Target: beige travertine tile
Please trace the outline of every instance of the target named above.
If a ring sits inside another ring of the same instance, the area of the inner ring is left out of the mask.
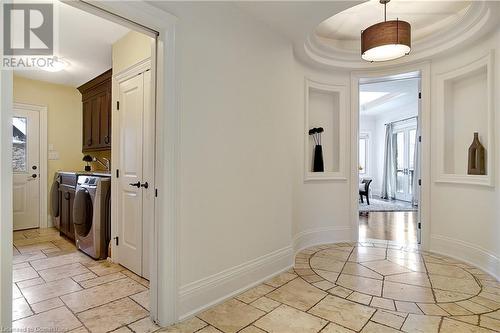
[[[160,329],[160,326],[159,326],[153,322],[149,316],[147,317],[142,319],[128,325],[134,332],[139,333],[148,333],[156,331]]]
[[[20,291],[16,284],[14,283],[13,282],[12,289],[12,298],[15,299],[22,297],[23,297],[23,296]]]
[[[274,288],[268,285],[262,284],[250,289],[235,297],[236,298],[241,301],[245,303],[250,303],[265,295],[274,290]]]
[[[395,333],[400,332],[400,331],[393,328],[389,327],[370,321],[362,330],[361,333]]]
[[[149,290],[145,290],[145,291],[129,296],[132,299],[144,308],[149,311],[150,310],[149,305]]]
[[[416,304],[417,303],[411,302],[395,301],[396,310],[400,312],[410,313],[415,314],[423,314],[423,313],[420,309]]]
[[[439,275],[435,275],[429,274],[430,278],[433,288],[450,291],[452,291],[474,295],[478,294],[480,292],[480,288],[476,281],[472,279],[458,279]]]
[[[53,241],[62,239],[58,234],[55,234],[51,235],[46,235],[35,238],[29,238],[17,239],[13,241],[13,242],[16,247],[17,248],[35,244],[51,242]]]
[[[352,248],[331,248],[329,249],[322,250],[313,255],[316,257],[321,257],[330,258],[336,260],[346,262],[348,259]]]
[[[439,330],[439,325],[441,321],[441,317],[435,316],[427,316],[423,315],[409,314],[401,329],[403,332],[414,333],[437,333]]]
[[[352,290],[345,288],[341,286],[335,286],[335,287],[327,291],[331,294],[339,297],[346,298],[352,294],[353,292]]]
[[[462,279],[473,279],[473,276],[469,273],[463,269],[452,265],[445,265],[434,263],[429,263],[426,265],[429,274],[438,275]]]
[[[482,316],[481,317],[480,324],[481,326],[498,332],[499,330],[500,332],[500,320],[495,319],[490,317]]]
[[[28,302],[31,304],[70,293],[78,291],[82,289],[77,283],[70,279],[66,278],[60,280],[38,285],[33,286],[23,289],[23,293]]]
[[[55,309],[12,322],[13,329],[18,330],[25,330],[52,331],[56,328],[61,331],[71,330],[81,326],[80,321],[65,307],[60,307]]]
[[[22,281],[21,282],[17,282],[17,286],[22,289],[32,286],[41,284],[46,282],[41,278],[39,277],[36,278]]]
[[[335,286],[335,284],[331,282],[326,280],[322,280],[322,281],[312,283],[313,285],[314,286],[322,290],[326,290],[330,289]]]
[[[281,304],[281,303],[278,302],[266,297],[262,297],[251,303],[251,305],[263,311],[268,312],[272,311],[273,310]]]
[[[500,296],[493,294],[484,292],[480,292],[478,296],[483,297],[490,300],[500,303]]]
[[[452,315],[469,315],[473,314],[471,312],[455,303],[440,303],[439,306],[440,307],[447,312]]]
[[[387,260],[378,260],[380,261],[375,261],[367,262],[363,263],[363,265],[375,271],[380,274],[385,276],[386,275],[398,274],[408,272],[410,272],[410,270],[397,264]]]
[[[443,320],[440,331],[440,333],[458,333],[456,332],[465,333],[488,333],[491,331],[490,330],[469,324],[467,323],[449,319],[445,317]]]
[[[458,292],[452,291],[447,291],[443,290],[433,289],[434,290],[434,294],[438,303],[454,302],[464,300],[469,298],[473,296],[473,295],[466,294]]]
[[[212,326],[206,326],[206,327],[202,329],[199,331],[196,332],[198,333],[224,333]]]
[[[148,288],[149,288],[150,284],[149,281],[144,278],[139,276],[132,272],[128,270],[124,270],[120,272],[123,274],[124,274],[133,280]]]
[[[126,269],[122,266],[105,260],[97,262],[91,262],[90,264],[86,265],[90,270],[99,276],[101,276],[113,273],[119,272],[124,270]]]
[[[48,282],[70,277],[82,274],[89,273],[90,271],[80,263],[71,264],[60,266],[43,270],[39,270],[38,273],[44,280]]]
[[[331,272],[317,269],[315,270],[316,274],[317,274],[328,281],[332,283],[335,283],[340,273],[335,272]]]
[[[32,304],[31,305],[32,309],[37,313],[45,312],[45,311],[63,306],[64,305],[62,301],[58,298],[53,298],[47,300]]]
[[[427,274],[418,272],[411,272],[409,273],[405,273],[394,275],[387,276],[385,280],[388,281],[401,283],[424,287],[431,287]]]
[[[309,312],[310,313],[354,330],[360,330],[369,319],[375,311],[375,309],[334,296],[327,296],[312,308]]]
[[[478,326],[479,324],[479,315],[468,315],[464,316],[451,316],[448,318],[456,319],[454,320],[460,321],[474,325]]]
[[[263,317],[256,321],[254,325],[268,332],[275,333],[316,333],[327,324],[327,321],[316,317],[306,313],[285,305],[282,305]]]
[[[40,250],[39,252],[23,254],[15,255],[13,257],[13,264],[16,264],[30,261],[42,259],[47,258],[47,256],[43,253]]]
[[[322,281],[326,281],[323,278],[317,275],[309,275],[307,276],[301,276],[301,278],[305,280],[307,282],[311,283],[311,284]],[[327,280],[326,282],[328,282]]]
[[[115,330],[111,331],[113,333],[129,333],[134,332],[131,329],[126,326],[124,326]]]
[[[405,318],[386,311],[381,310],[377,310],[377,311],[371,319],[371,321],[388,326],[389,326],[396,329],[400,329],[405,319]]]
[[[89,279],[79,282],[81,286],[87,289],[93,287],[109,282],[121,279],[126,278],[126,275],[125,275],[120,272],[116,272],[118,273],[113,273],[106,275],[100,276],[95,278]]]
[[[348,296],[347,299],[352,301],[366,305],[369,305],[372,299],[372,296],[356,292],[354,292]]]
[[[435,304],[431,303],[417,303],[418,306],[422,311],[425,315],[443,316],[447,316],[450,314]]]
[[[296,276],[298,275],[292,273],[284,272],[266,281],[265,284],[269,285],[273,287],[279,287],[292,280],[298,277]]]
[[[266,332],[254,326],[249,326],[245,328],[242,330],[238,332],[240,333],[266,333]]]
[[[119,300],[97,307],[88,310],[77,314],[78,317],[87,328],[92,332],[98,333],[110,331],[143,318],[148,315],[148,312],[127,297]]]
[[[24,268],[32,267],[29,264],[29,262],[21,262],[23,263],[14,264],[12,265],[12,269],[13,271],[16,270]]]
[[[480,296],[477,296],[470,299],[470,301],[481,305],[487,307],[492,310],[495,310],[500,309],[500,303]]]
[[[37,252],[46,249],[57,249],[57,248],[53,243],[49,242],[42,242],[44,243],[40,243],[22,246],[16,246],[17,250],[22,254]]]
[[[235,299],[231,299],[208,310],[200,314],[198,317],[226,333],[234,333],[246,326],[266,313]]]
[[[38,271],[51,268],[65,265],[78,262],[85,263],[92,262],[92,259],[84,254],[79,252],[75,252],[73,253],[67,254],[54,257],[36,260],[30,261],[33,268]]]
[[[198,318],[194,317],[177,324],[160,330],[161,332],[176,333],[192,333],[197,331],[201,329],[206,326],[208,324],[204,322]]]
[[[393,300],[391,299],[382,298],[378,297],[373,297],[371,302],[370,305],[370,306],[378,308],[380,308],[388,310],[395,311],[395,305]]]
[[[343,274],[346,274],[359,276],[376,279],[382,280],[383,276],[357,263],[350,262],[346,262],[344,267],[342,271]]]
[[[77,313],[127,296],[146,290],[146,288],[138,283],[128,278],[126,278],[101,285],[69,294],[61,297],[62,301],[73,311]]]
[[[382,281],[380,280],[358,276],[343,274],[341,274],[337,280],[337,284],[341,286],[352,290],[371,295],[376,296],[382,296]]]
[[[90,279],[96,278],[97,276],[96,274],[92,272],[87,272],[89,273],[86,273],[74,276],[72,278],[74,281],[79,282],[84,281]]]
[[[82,327],[79,327],[68,332],[71,333],[88,333],[88,331],[84,326],[80,326]]]
[[[315,270],[321,270],[333,272],[341,272],[345,262],[343,261],[336,260],[330,257],[314,256],[314,257],[310,259],[310,266]]]
[[[487,316],[495,319],[500,320],[500,310],[496,310],[498,311],[488,313],[483,315],[483,316]]]
[[[25,268],[24,268],[13,270],[13,282],[18,282],[35,278],[39,277],[38,273],[31,267],[27,267]]]
[[[12,320],[16,320],[33,315],[33,313],[25,299],[21,297],[22,298],[13,299],[12,304]]]
[[[356,332],[351,330],[341,326],[334,323],[330,323],[320,332],[323,333],[353,333]]]
[[[383,291],[383,297],[390,298],[396,300],[402,301],[417,302],[434,302],[433,291],[429,288],[422,287],[394,282],[385,281]]]
[[[479,304],[473,302],[469,300],[467,300],[463,301],[457,302],[457,304],[475,314],[479,314],[488,312],[492,311],[490,309],[486,307]]]
[[[267,297],[279,302],[289,305],[301,310],[305,311],[311,307],[328,294],[327,293],[313,286],[299,278],[288,283],[268,294]]]

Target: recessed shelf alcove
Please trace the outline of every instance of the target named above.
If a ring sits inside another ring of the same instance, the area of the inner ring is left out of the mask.
[[[305,141],[305,162],[304,164],[306,181],[319,180],[346,180],[345,169],[345,160],[346,130],[348,127],[346,113],[346,86],[323,83],[307,79],[305,81],[305,125],[304,129]],[[324,168],[325,172],[312,172],[313,160],[313,153],[315,144],[313,139],[308,133],[309,129],[321,126],[324,130],[321,141],[323,149]]]
[[[493,50],[487,55],[462,67],[436,75],[436,90],[438,126],[437,125],[439,173],[435,182],[441,182],[493,186],[494,137],[493,114]],[[468,159],[468,149],[474,137],[474,132],[478,132],[480,141],[486,149],[486,175],[467,175]]]

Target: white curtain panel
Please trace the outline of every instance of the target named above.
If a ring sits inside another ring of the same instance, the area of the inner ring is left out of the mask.
[[[396,140],[394,139],[393,128],[393,124],[391,123],[386,125],[385,145],[384,152],[384,165],[381,196],[384,199],[395,199],[396,181]]]

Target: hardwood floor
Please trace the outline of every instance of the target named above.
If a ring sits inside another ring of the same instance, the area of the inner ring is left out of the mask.
[[[360,214],[359,219],[359,240],[374,239],[396,241],[409,244],[417,242],[417,212],[411,211],[405,212],[371,212]]]

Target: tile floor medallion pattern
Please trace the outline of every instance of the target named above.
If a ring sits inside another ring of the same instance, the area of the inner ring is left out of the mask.
[[[65,332],[70,331],[75,333],[120,331],[125,332],[152,332],[160,329],[149,319],[149,282],[121,266],[104,260],[96,261],[76,249],[73,243],[60,236],[56,229],[36,229],[14,232],[13,263],[13,327],[15,331],[30,332]]]
[[[148,283],[122,267],[105,261],[97,262],[76,251],[70,243],[60,238],[56,232],[44,230],[15,233],[15,239],[14,328],[40,327],[44,328],[57,327],[61,330],[76,332],[152,332],[156,331],[176,333],[350,333],[354,332],[371,333],[385,332],[458,333],[500,332],[500,282],[486,273],[472,266],[447,257],[387,242],[346,243],[318,246],[301,251],[296,257],[294,268],[176,325],[161,329],[148,319]]]
[[[368,242],[364,243],[347,243],[318,246],[301,251],[296,257],[294,268],[275,277],[270,280],[179,324],[162,330],[174,333],[212,332],[271,333],[349,333],[356,332],[369,333],[412,332],[427,333],[482,333],[500,331],[500,282],[486,273],[472,266],[450,258],[409,247],[398,246],[390,242]]]

